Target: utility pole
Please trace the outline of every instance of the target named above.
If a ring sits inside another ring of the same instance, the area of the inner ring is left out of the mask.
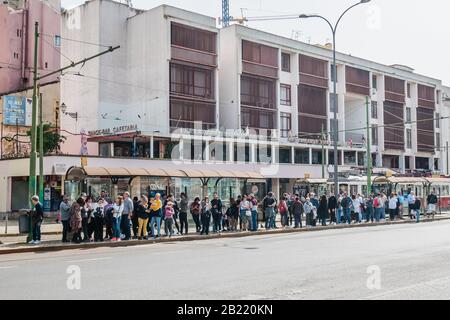
[[[322,124],[321,132],[321,136],[322,154],[322,179],[325,179],[325,156],[324,139],[324,125]]]
[[[43,124],[43,104],[42,97],[43,97],[42,93],[39,93],[39,175],[39,196],[41,200],[42,201],[43,201],[44,193],[44,164],[43,166],[44,158],[44,148],[43,146],[44,144],[43,139],[44,141]]]
[[[372,164],[371,143],[371,133],[370,118],[369,105],[370,105],[368,96],[366,96],[366,117],[367,137],[366,141],[367,153],[367,193],[368,191],[367,197],[372,191]]]
[[[30,136],[31,144],[31,149],[29,167],[29,194],[28,201],[31,201],[31,199],[36,193],[36,161],[37,157],[36,150],[36,144],[37,128],[36,124],[37,106],[37,96],[38,74],[38,50],[39,28],[39,23],[35,21],[34,48],[34,64],[33,87],[32,110],[32,119],[31,138]],[[27,243],[32,240],[32,222],[30,217],[29,231]]]

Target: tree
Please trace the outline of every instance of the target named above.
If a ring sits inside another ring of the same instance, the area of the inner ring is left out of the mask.
[[[55,127],[48,123],[43,124],[43,132],[44,130],[43,136],[44,140],[43,145],[44,153],[45,155],[60,150],[60,146],[66,139],[66,137],[61,135]],[[39,146],[40,140],[39,141],[40,135],[40,128],[38,125],[37,132],[37,146]],[[31,130],[27,132],[27,136],[31,137]]]

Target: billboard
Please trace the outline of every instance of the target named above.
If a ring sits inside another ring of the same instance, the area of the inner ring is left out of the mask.
[[[31,126],[32,114],[32,99],[27,99],[26,97],[10,96],[3,96],[3,124],[8,125]]]

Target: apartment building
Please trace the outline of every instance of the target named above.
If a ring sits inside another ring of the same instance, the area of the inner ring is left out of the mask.
[[[393,169],[403,173],[414,170],[443,172],[442,153],[438,146],[441,135],[441,121],[432,121],[441,115],[443,87],[441,81],[414,73],[413,69],[401,65],[387,66],[359,58],[337,53],[337,75],[333,74],[331,49],[323,46],[314,46],[238,25],[221,30],[221,65],[225,67],[220,70],[220,120],[226,128],[247,128],[272,131],[271,135],[279,138],[280,144],[290,146],[292,153],[285,152],[287,163],[314,164],[321,156],[319,143],[311,144],[314,138],[320,138],[323,131],[327,133],[326,164],[333,164],[333,151],[330,145],[336,125],[339,130],[339,164],[356,167],[365,165],[366,123],[366,97],[368,97],[372,130],[370,141],[372,145],[374,167]],[[333,122],[333,99],[338,99],[338,123]],[[337,96],[333,96],[333,79],[337,77]]]

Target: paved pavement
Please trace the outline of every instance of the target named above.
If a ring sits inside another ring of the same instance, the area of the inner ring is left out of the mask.
[[[450,220],[420,224],[408,224],[335,230],[316,232],[220,239],[205,241],[164,243],[123,248],[104,248],[47,253],[24,254],[0,256],[0,299],[92,299],[282,299],[450,299]],[[79,275],[80,290],[69,290],[77,287]],[[367,287],[368,280],[372,288]],[[378,278],[380,287],[377,291]]]

